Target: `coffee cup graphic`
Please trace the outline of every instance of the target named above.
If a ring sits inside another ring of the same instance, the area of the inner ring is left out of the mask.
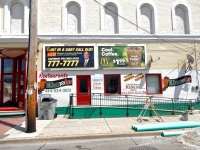
[[[131,67],[140,67],[141,65],[142,53],[142,49],[139,47],[128,47],[126,48],[128,59],[128,65]]]

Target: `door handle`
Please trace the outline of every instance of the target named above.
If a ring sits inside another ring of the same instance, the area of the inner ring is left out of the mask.
[[[88,88],[88,94],[90,94],[90,88]]]

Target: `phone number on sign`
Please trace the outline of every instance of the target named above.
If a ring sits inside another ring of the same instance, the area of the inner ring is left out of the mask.
[[[45,92],[71,92],[71,89],[45,89]]]
[[[51,60],[48,60],[48,67],[56,67],[61,66],[65,67],[68,66],[77,66],[79,62],[79,60],[64,60],[60,61],[60,60],[55,61]]]

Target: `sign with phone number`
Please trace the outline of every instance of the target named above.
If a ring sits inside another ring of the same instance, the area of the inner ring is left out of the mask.
[[[94,46],[45,46],[45,68],[77,68],[81,66],[79,65],[84,59],[84,52],[88,52],[89,54],[89,58],[90,60],[94,60]]]
[[[64,92],[71,92],[71,89],[69,88],[65,88],[67,89],[45,89],[44,91],[48,93],[52,93],[55,92],[53,93]]]

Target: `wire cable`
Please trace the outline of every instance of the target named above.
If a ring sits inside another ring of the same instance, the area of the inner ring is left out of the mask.
[[[165,42],[177,48],[178,49],[182,50],[188,53],[190,52],[187,51],[169,42],[167,42],[171,40],[168,40],[168,41],[164,39],[165,38],[159,38],[158,35],[154,34],[151,34],[150,32],[143,28],[137,25],[131,21],[120,15],[114,11],[110,9],[106,6],[102,4],[96,0],[94,0],[94,1],[103,7],[107,9],[116,15],[125,20],[131,24],[144,31],[153,37],[157,38],[157,39]],[[185,46],[184,44],[185,47],[190,48],[192,47]],[[191,54],[192,54],[194,53],[189,53]]]

